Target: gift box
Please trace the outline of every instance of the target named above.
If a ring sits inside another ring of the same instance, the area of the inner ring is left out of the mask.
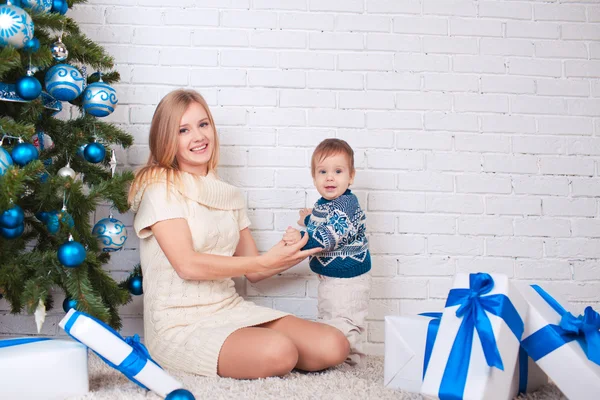
[[[425,355],[433,345],[439,324],[441,313],[432,313],[427,315],[415,316],[385,316],[384,385],[389,388],[398,389],[416,393],[420,392],[425,368]]]
[[[600,395],[600,315],[590,307],[586,308],[583,315],[575,317],[563,306],[566,302],[555,295],[548,292],[537,285],[520,286],[522,294],[530,306],[528,317],[526,321],[522,344],[529,354],[568,398],[573,399],[598,399]]]
[[[87,348],[79,343],[69,340],[57,340],[45,338],[33,338],[0,339],[0,399],[57,400],[86,394],[89,390],[88,371],[88,355]]]
[[[422,393],[442,399],[512,399],[511,388],[518,356],[528,306],[518,290],[509,281],[507,276],[500,274],[477,273],[475,274],[457,274],[447,300],[422,386]]]
[[[160,396],[165,397],[174,390],[182,388],[182,384],[173,378],[152,359],[144,345],[139,342],[139,335],[123,338],[109,326],[98,320],[84,313],[71,309],[58,325],[68,334],[91,349],[110,366],[118,370],[142,388],[151,390]]]
[[[426,313],[416,316],[385,316],[384,384],[388,388],[402,390],[417,393],[421,391],[423,377],[427,367],[440,323],[441,313]],[[519,393],[532,392],[548,383],[548,377],[521,347],[510,390],[511,397],[516,397]]]

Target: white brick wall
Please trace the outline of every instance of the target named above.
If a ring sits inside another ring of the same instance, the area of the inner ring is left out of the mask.
[[[69,13],[90,37],[103,45],[115,58],[123,81],[116,86],[120,99],[117,111],[108,119],[135,135],[136,145],[120,153],[120,163],[132,168],[147,158],[147,132],[154,106],[165,93],[179,87],[195,88],[205,95],[215,115],[222,141],[222,177],[244,189],[259,249],[269,249],[288,225],[296,223],[296,209],[311,205],[318,196],[313,187],[309,167],[311,151],[321,139],[334,136],[348,140],[356,150],[357,176],[354,188],[368,214],[374,281],[369,326],[370,352],[382,352],[383,316],[440,310],[455,272],[497,271],[518,279],[541,282],[565,294],[580,311],[585,304],[600,305],[600,175],[600,9],[595,1],[563,2],[556,1],[334,0],[92,0]],[[316,280],[304,262],[280,276],[254,285],[237,278],[239,290],[256,302],[311,318],[316,316]],[[9,316],[7,303],[0,300],[0,335],[35,333],[33,317]],[[132,236],[125,251],[115,254],[108,268],[119,279],[138,261],[137,242]],[[133,304],[123,308],[125,333],[142,333],[142,298],[136,298]],[[62,335],[56,324],[62,315],[60,294],[44,326],[44,335]],[[131,224],[131,215],[121,217]]]

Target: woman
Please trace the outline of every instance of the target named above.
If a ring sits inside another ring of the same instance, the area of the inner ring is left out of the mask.
[[[218,179],[215,174],[219,153],[219,143],[213,119],[206,101],[195,91],[176,90],[163,97],[154,114],[150,130],[150,155],[147,165],[138,172],[131,188],[129,200],[135,213],[134,228],[141,240],[140,251],[144,282],[144,321],[145,341],[153,358],[165,367],[203,375],[239,378],[254,378],[285,375],[294,368],[310,371],[316,371],[342,363],[348,355],[349,343],[341,332],[327,325],[300,319],[283,312],[255,305],[242,299],[234,289],[233,277],[244,276],[251,282],[256,282],[286,270],[320,249],[301,251],[308,238],[288,247],[281,241],[263,255],[259,255],[248,227],[250,223],[245,210],[245,200],[238,189]]]

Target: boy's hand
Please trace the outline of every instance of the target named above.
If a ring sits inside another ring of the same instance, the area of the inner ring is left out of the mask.
[[[312,209],[308,208],[304,208],[300,210],[299,209],[299,214],[300,218],[298,222],[298,225],[302,226],[306,226],[304,222],[305,218],[312,213]]]
[[[300,241],[302,237],[301,233],[297,229],[290,227],[288,227],[282,239],[285,242],[286,246],[292,245]]]

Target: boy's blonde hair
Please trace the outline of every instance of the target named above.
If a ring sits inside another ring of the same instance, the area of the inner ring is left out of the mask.
[[[214,171],[218,165],[219,155],[219,141],[213,117],[206,101],[198,92],[191,90],[178,89],[167,94],[159,103],[154,113],[151,124],[149,138],[150,155],[146,165],[138,170],[129,192],[129,203],[132,204],[134,196],[144,184],[156,180],[161,175],[166,174],[167,184],[180,184],[180,171],[176,157],[179,141],[179,130],[182,117],[192,103],[197,103],[203,107],[214,130],[214,140],[212,153],[208,163],[208,172]]]
[[[322,141],[314,150],[311,160],[311,174],[314,179],[315,176],[317,163],[330,156],[338,154],[343,154],[347,156],[350,170],[350,175],[353,176],[355,172],[354,161],[354,151],[347,142],[341,139],[333,138],[329,138]]]

